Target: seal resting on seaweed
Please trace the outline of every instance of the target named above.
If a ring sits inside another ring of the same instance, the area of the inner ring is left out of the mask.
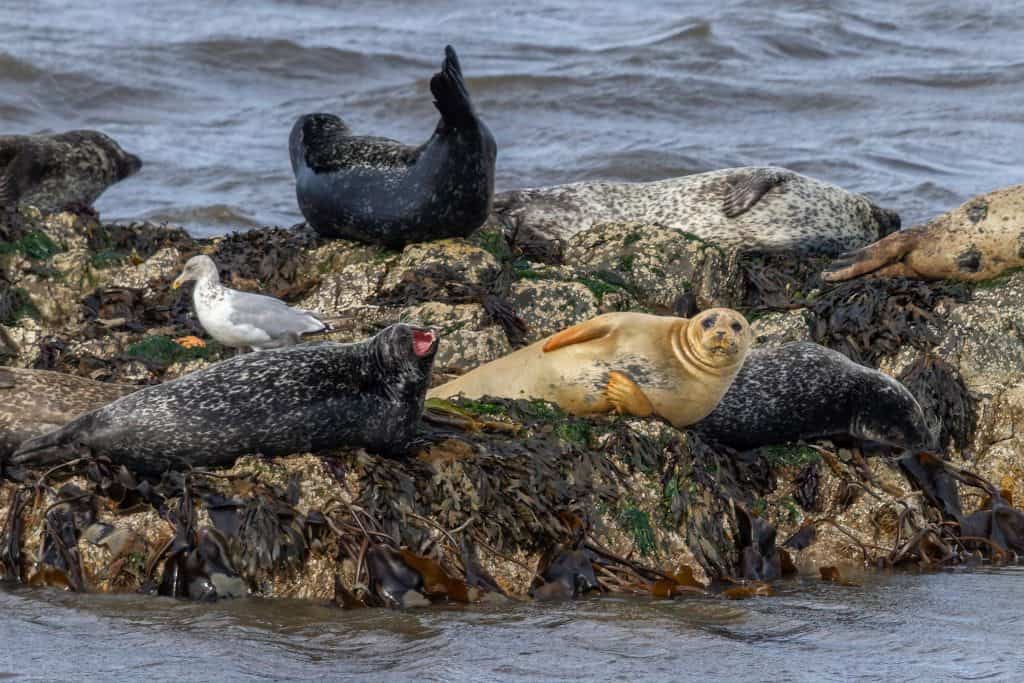
[[[615,412],[638,416],[659,415],[680,428],[696,422],[711,412],[725,393],[744,360],[751,343],[751,332],[743,315],[730,309],[709,309],[690,319],[637,313],[612,313],[598,316],[475,369],[454,380],[429,391],[427,396],[444,398],[462,395],[471,399],[485,396],[544,399],[576,414]]]
[[[826,282],[837,282],[862,276],[932,280],[984,281],[993,278],[1009,269],[1024,266],[1024,184],[1001,189],[975,197],[958,207],[924,224],[895,233],[861,249],[843,254],[832,263],[822,276]]]
[[[293,126],[289,145],[299,207],[309,224],[321,235],[401,247],[406,243],[469,235],[487,220],[493,196],[496,144],[489,130],[474,110],[454,48],[447,46],[441,71],[431,78],[430,88],[442,117],[429,141],[415,148],[386,138],[354,136],[338,116],[321,113],[303,115]]]
[[[309,343],[272,351],[260,351],[226,360],[167,383],[146,388],[78,418],[61,429],[24,443],[11,460],[18,464],[45,465],[67,459],[83,448],[142,475],[158,475],[169,469],[232,465],[237,457],[247,454],[278,456],[343,446],[362,447],[385,454],[398,454],[412,438],[423,409],[424,397],[438,341],[434,332],[396,323],[366,341],[346,345],[332,342]]]
[[[192,298],[197,316],[204,329],[219,343],[232,348],[272,349],[297,344],[303,335],[324,332],[329,328],[311,312],[291,307],[280,300],[272,297],[230,289],[221,284],[217,266],[209,256],[198,255],[189,259],[180,275],[172,282],[172,289],[176,289],[185,282],[196,280]]]
[[[696,425],[696,430],[709,439],[740,450],[805,441],[842,437],[883,444],[910,450],[928,450],[937,447],[936,437],[930,432],[922,407],[901,383],[879,371],[856,364],[840,353],[811,342],[792,342],[776,348],[754,348],[727,392],[713,412]]]
[[[100,382],[58,372],[5,367],[0,367],[0,459],[7,457],[24,441],[45,434],[66,424],[77,416],[108,404],[139,389],[139,386]]]
[[[557,186],[505,192],[495,197],[494,215],[516,241],[567,241],[574,235],[602,223],[624,222],[657,225],[686,232],[723,248],[766,251],[779,250],[831,255],[869,243],[901,227],[898,214],[878,207],[865,197],[780,167],[739,167],[649,182],[635,183],[590,181]]]
[[[126,152],[111,138],[100,132],[88,130],[78,130],[52,135],[0,136],[0,207],[14,209],[20,204],[32,205],[45,212],[88,208],[109,186],[137,173],[142,168],[142,161],[136,156]]]

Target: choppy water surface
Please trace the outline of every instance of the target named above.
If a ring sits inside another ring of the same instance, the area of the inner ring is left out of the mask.
[[[426,85],[449,41],[459,49],[473,97],[499,142],[498,183],[501,189],[596,178],[651,179],[736,165],[777,163],[869,194],[902,212],[908,224],[946,210],[973,194],[1024,181],[1024,13],[1016,2],[946,0],[798,2],[608,2],[604,8],[582,0],[427,0],[253,0],[183,0],[148,4],[131,0],[4,0],[0,14],[0,131],[8,133],[95,127],[109,132],[148,163],[141,175],[110,190],[98,204],[107,218],[148,218],[181,222],[199,234],[263,224],[289,225],[299,220],[286,148],[288,131],[298,114],[321,110],[341,114],[356,131],[421,143],[437,120]]]
[[[1024,638],[1024,568],[987,571],[863,577],[860,586],[843,588],[809,579],[779,584],[776,597],[734,602],[718,598],[658,601],[599,598],[559,604],[526,604],[490,608],[340,611],[305,602],[249,600],[206,605],[140,596],[95,596],[0,586],[0,678],[16,673],[15,680],[380,680],[405,679],[459,681],[608,680],[738,680],[742,681],[913,680],[1021,680],[1024,674],[1020,645]]]

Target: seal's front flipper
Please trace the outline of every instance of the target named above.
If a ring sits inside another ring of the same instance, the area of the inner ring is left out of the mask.
[[[606,335],[611,331],[611,326],[607,323],[596,318],[573,326],[555,334],[545,344],[542,350],[546,353],[563,347],[585,342],[600,338]]]
[[[903,258],[917,243],[918,237],[912,230],[895,233],[863,248],[842,254],[833,261],[822,274],[822,279],[827,282],[840,282],[885,269],[884,274],[889,277],[898,274],[886,266],[897,266]],[[900,273],[904,269],[897,269]]]
[[[765,170],[742,171],[731,174],[725,180],[726,189],[723,204],[723,212],[727,218],[735,218],[749,210],[766,194],[772,189],[782,184],[794,175],[787,171]]]
[[[442,124],[453,127],[470,122],[475,121],[475,115],[468,91],[465,84],[458,58],[453,48],[449,45],[445,49],[446,56],[440,71],[433,76],[430,83],[431,92],[435,98],[434,105],[442,115]]]
[[[605,390],[605,395],[615,411],[620,414],[626,414],[644,418],[654,413],[654,407],[641,388],[625,374],[611,370]]]

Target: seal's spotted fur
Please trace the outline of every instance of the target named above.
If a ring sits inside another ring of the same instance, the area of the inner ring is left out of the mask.
[[[613,222],[647,223],[684,231],[725,249],[741,248],[755,250],[794,250],[806,253],[833,255],[871,242],[899,228],[898,215],[879,208],[865,197],[779,167],[742,167],[642,183],[587,182],[502,193],[495,197],[495,215],[517,239],[565,240],[597,224]]]
[[[420,417],[437,342],[433,334],[397,323],[367,341],[351,344],[324,342],[300,345],[273,351],[259,351],[223,361],[168,383],[149,387],[80,417],[59,430],[25,443],[12,460],[16,463],[46,464],[72,457],[80,446],[144,475],[157,475],[168,469],[230,465],[244,453],[277,456],[342,446],[363,447],[386,454],[400,449],[412,438]]]
[[[716,409],[696,426],[699,431],[712,440],[741,450],[822,438],[846,437],[915,450],[927,450],[936,446],[921,406],[902,384],[881,372],[856,364],[838,352],[810,342],[794,342],[775,348],[757,348],[750,352],[743,367]]]
[[[139,389],[139,386],[100,382],[67,374],[50,371],[0,367],[0,459],[9,455],[25,440],[42,435],[60,427],[81,414],[101,407]]]
[[[97,131],[81,130],[52,135],[0,136],[0,207],[11,209],[20,204],[32,205],[45,212],[49,212],[88,207],[111,185],[138,172],[143,164],[139,158],[124,151],[113,139]]]

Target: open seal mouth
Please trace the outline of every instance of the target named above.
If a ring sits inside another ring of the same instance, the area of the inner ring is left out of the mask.
[[[437,341],[437,337],[433,331],[415,329],[413,332],[413,350],[415,355],[422,358],[428,355],[432,350]]]

